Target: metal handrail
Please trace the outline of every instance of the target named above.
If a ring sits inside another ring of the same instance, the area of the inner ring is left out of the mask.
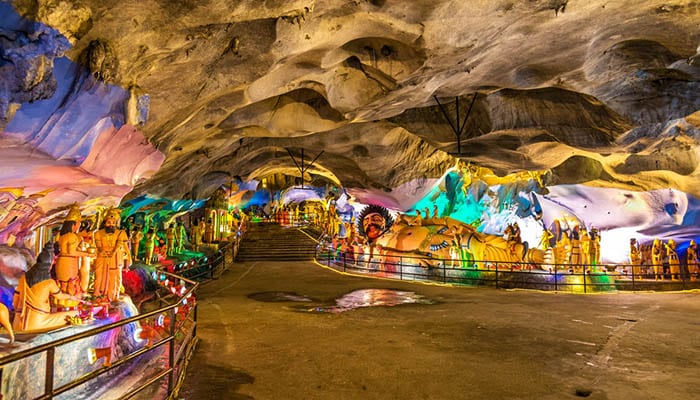
[[[225,242],[224,246],[219,249],[218,254],[215,258],[211,259],[208,256],[206,264],[196,264],[193,266],[188,265],[187,267],[178,269],[174,271],[183,274],[187,273],[193,270],[202,270],[193,275],[187,274],[188,279],[196,279],[204,276],[208,274],[210,279],[215,279],[215,271],[217,266],[223,265],[222,269],[226,269],[226,252],[230,248],[232,251],[232,260],[235,260],[236,255],[240,244],[241,238],[237,237],[233,242]]]
[[[119,367],[141,355],[161,347],[169,343],[173,352],[176,334],[183,328],[184,323],[176,330],[175,322],[176,316],[174,309],[181,303],[183,298],[189,298],[197,290],[199,283],[183,277],[163,271],[158,271],[158,274],[163,274],[175,280],[184,282],[189,288],[176,299],[173,303],[162,306],[155,310],[124,319],[69,336],[38,345],[29,349],[23,350],[0,358],[0,368],[11,363],[45,352],[47,353],[46,361],[44,394],[35,399],[50,399],[94,379],[107,372]],[[150,346],[143,347],[111,363],[111,365],[102,367],[70,381],[58,387],[54,387],[54,353],[57,348],[86,338],[93,337],[99,334],[164,313],[169,313],[171,324],[168,330],[168,335]],[[174,359],[167,369],[159,373],[157,377],[151,378],[143,385],[136,388],[126,395],[126,398],[131,397],[151,384],[172,372],[176,364]],[[189,309],[185,319],[189,319],[196,326],[196,316],[197,302]],[[168,388],[168,395],[172,394],[173,384],[169,381]],[[189,318],[194,315],[194,321]]]
[[[0,367],[23,358],[45,351],[50,348],[56,347],[99,334],[130,323],[136,322],[154,315],[160,314],[176,307],[180,303],[178,302],[149,312],[118,321],[80,333],[63,338],[58,339],[24,350],[0,358]],[[192,284],[196,287],[198,283],[169,273],[164,271],[160,272],[171,275]],[[185,294],[191,293],[193,288],[190,288]]]
[[[235,240],[228,242],[219,250],[219,254],[204,265],[204,273],[188,277],[183,276],[160,269],[156,270],[159,276],[166,276],[176,282],[184,282],[186,289],[184,293],[177,293],[173,302],[162,305],[157,309],[58,339],[7,355],[0,358],[0,371],[8,364],[45,352],[47,355],[44,382],[44,394],[34,399],[50,399],[97,378],[109,371],[113,370],[138,357],[166,345],[170,345],[168,366],[149,378],[145,382],[122,395],[123,399],[131,398],[156,382],[168,376],[167,393],[165,397],[169,399],[176,395],[185,373],[185,367],[179,370],[178,377],[174,376],[175,370],[183,361],[188,359],[196,344],[197,314],[197,302],[189,309],[185,317],[180,323],[176,323],[177,316],[174,310],[180,305],[183,299],[191,297],[199,287],[199,283],[193,279],[208,274],[213,279],[218,266],[223,265],[222,269],[226,269],[226,253],[231,248],[232,254],[231,263],[234,260],[241,240],[241,236],[236,236]],[[165,313],[169,313],[170,319],[167,335],[149,346],[145,346],[114,361],[108,366],[101,367],[72,380],[58,387],[54,387],[54,356],[56,348],[84,339]],[[177,352],[175,350],[176,336],[183,331],[187,331]],[[185,328],[185,321],[192,322],[191,328]],[[161,303],[168,296],[158,298]],[[169,297],[174,294],[170,291],[167,291]],[[202,268],[201,264],[192,268]]]
[[[341,253],[339,259],[328,244],[321,243],[317,248],[315,260],[331,267],[342,268],[343,271],[359,271],[371,273],[382,273],[384,277],[392,275],[400,280],[417,279],[446,283],[478,283],[493,282],[497,288],[501,284],[512,286],[510,281],[502,278],[520,274],[534,274],[547,277],[545,280],[536,282],[517,282],[521,286],[533,287],[537,286],[539,290],[544,284],[555,289],[580,286],[586,294],[589,289],[604,286],[612,286],[626,288],[631,285],[633,291],[638,288],[647,288],[651,285],[658,286],[659,282],[641,278],[652,274],[637,274],[634,269],[655,267],[652,265],[613,264],[609,263],[599,265],[587,264],[572,264],[499,261],[433,257],[425,255],[406,255],[392,254],[388,257],[399,261],[385,262],[380,264],[389,268],[379,271],[375,268],[379,263],[368,261],[368,253],[360,252]],[[700,276],[697,272],[688,272],[680,271],[677,280],[660,280],[663,284],[681,285],[684,290],[688,283],[697,281]],[[611,283],[602,283],[590,281],[591,277],[607,275],[618,279]],[[480,273],[474,277],[463,277],[453,276],[456,272],[468,272]],[[567,277],[581,277],[580,283],[568,281]],[[608,267],[621,268],[620,272],[608,272]],[[456,267],[453,265],[465,265],[465,263],[476,267]],[[407,271],[408,268],[421,268],[420,273],[411,270]],[[347,260],[346,254],[353,254],[352,261]],[[360,263],[356,262],[361,255],[365,259]],[[661,276],[669,276],[669,272],[664,272]],[[593,271],[600,267],[601,272]],[[668,266],[664,264],[656,267]],[[697,285],[700,289],[700,280]]]

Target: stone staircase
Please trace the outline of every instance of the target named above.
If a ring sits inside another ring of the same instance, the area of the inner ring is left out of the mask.
[[[306,261],[313,260],[315,254],[316,242],[297,228],[287,227],[283,227],[275,223],[251,223],[240,244],[236,260],[238,262],[261,261]]]

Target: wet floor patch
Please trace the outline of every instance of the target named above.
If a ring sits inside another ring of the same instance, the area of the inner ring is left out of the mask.
[[[388,307],[406,304],[434,304],[435,302],[420,295],[413,292],[403,291],[388,289],[361,289],[349,293],[335,300],[336,305],[330,306],[321,306],[305,309],[304,311],[312,312],[331,313],[339,313],[365,307],[386,306]]]
[[[251,400],[254,398],[241,393],[240,392],[244,386],[255,384],[255,378],[247,373],[237,369],[230,364],[235,364],[230,361],[226,362],[222,365],[212,365],[204,363],[201,358],[196,357],[187,370],[185,380],[181,389],[179,399],[213,399],[217,398],[221,399],[238,400]]]
[[[315,300],[306,296],[300,295],[295,292],[273,291],[271,292],[260,292],[249,294],[247,297],[257,301],[266,302],[311,302]]]

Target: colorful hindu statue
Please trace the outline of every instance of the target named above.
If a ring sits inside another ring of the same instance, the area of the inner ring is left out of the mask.
[[[89,255],[81,257],[80,278],[82,292],[87,294],[90,282],[90,277],[96,254],[96,249],[94,243],[94,227],[96,224],[96,215],[85,217],[81,222],[78,234],[82,240],[79,249]]]
[[[136,262],[139,258],[138,255],[141,241],[145,237],[139,225],[135,225],[132,229],[131,234],[129,239],[131,244],[132,260]]]
[[[187,232],[182,222],[178,220],[176,227],[175,227],[177,243],[176,252],[181,254],[185,249],[185,245],[188,241]]]
[[[585,265],[590,265],[590,247],[591,241],[589,236],[588,231],[585,227],[581,227],[579,231],[579,237],[581,249],[581,263]]]
[[[697,250],[697,246],[695,240],[691,240],[689,243],[686,255],[686,262],[689,275],[691,280],[697,280],[698,270],[698,262],[699,262]]]
[[[358,230],[361,235],[365,237],[365,243],[368,247],[369,252],[367,260],[368,266],[374,257],[374,252],[377,241],[386,231],[390,229],[393,224],[393,218],[385,207],[371,205],[364,208],[358,221]]]
[[[671,276],[671,280],[680,280],[680,264],[678,254],[676,250],[675,240],[669,239],[665,246],[666,254],[668,258],[669,270]]]
[[[154,228],[150,228],[145,236],[145,242],[144,246],[145,252],[145,263],[150,266],[154,261],[154,255],[155,249],[158,244],[158,238],[156,232]]]
[[[578,227],[573,229],[570,235],[570,256],[569,263],[573,269],[577,273],[582,273],[584,269],[581,244]]]
[[[10,319],[10,315],[9,310],[6,305],[0,302],[0,324],[8,333],[9,339],[9,343],[14,343],[15,337],[14,330]]]
[[[421,225],[410,225],[404,217],[395,222],[386,209],[380,206],[371,205],[366,207],[360,214],[358,221],[358,233],[364,237],[369,253],[369,260],[375,257],[387,270],[398,263],[417,265],[429,268],[456,262],[455,254],[463,260],[469,259],[469,266],[485,267],[499,263],[515,265],[523,263],[542,263],[545,254],[539,249],[529,249],[526,243],[518,243],[514,251],[507,241],[499,236],[480,233],[473,226],[448,217],[424,219]]]
[[[634,276],[639,277],[641,273],[641,268],[642,256],[641,251],[635,238],[631,238],[630,242],[629,261],[632,268],[632,272]]]
[[[81,280],[89,280],[89,263],[82,260],[83,257],[92,257],[95,255],[81,250],[83,248],[81,236],[77,234],[81,221],[81,216],[79,206],[75,203],[71,208],[63,223],[58,241],[58,245],[59,251],[55,266],[56,278],[60,288],[61,292],[74,296],[83,292],[87,287],[87,282],[81,282]]]
[[[175,228],[174,223],[166,228],[165,237],[166,235],[166,252],[167,256],[172,256],[175,254],[177,246],[177,233]]]
[[[195,251],[199,251],[199,247],[201,246],[202,242],[202,238],[203,234],[200,227],[200,223],[195,222],[195,225],[191,226],[191,234],[193,249]]]
[[[517,253],[516,247],[522,243],[521,232],[517,222],[513,223],[514,224],[509,224],[506,228],[504,232],[504,236],[508,244],[509,249],[515,257]]]
[[[664,280],[663,268],[662,259],[662,250],[661,243],[659,239],[654,239],[651,249],[651,262],[653,270],[654,270],[655,280]]]
[[[591,265],[596,266],[600,265],[601,261],[600,257],[601,255],[600,251],[601,241],[601,237],[599,232],[597,228],[593,227],[590,231],[589,238],[590,236],[589,255],[589,261]]]
[[[214,227],[213,222],[211,218],[209,218],[206,223],[207,224],[202,224],[202,229],[204,233],[203,235],[203,239],[205,243],[213,243],[214,241]]]
[[[563,232],[557,242],[554,248],[555,262],[559,268],[568,268],[570,260],[571,252],[571,243],[569,238],[567,234]]]
[[[97,258],[95,264],[95,278],[94,295],[97,297],[105,295],[110,301],[118,301],[121,289],[121,284],[122,270],[129,267],[132,261],[130,251],[128,245],[129,239],[125,231],[118,228],[119,218],[119,209],[111,209],[107,211],[104,221],[104,227],[95,233],[95,243],[97,250]]]
[[[14,330],[24,332],[28,331],[49,330],[62,326],[67,325],[66,317],[74,317],[78,315],[78,311],[52,312],[51,303],[53,297],[61,298],[70,296],[61,292],[59,286],[55,280],[51,278],[50,270],[52,265],[54,254],[53,243],[48,242],[39,255],[36,262],[20,279],[13,298],[13,305],[15,312],[13,323]]]

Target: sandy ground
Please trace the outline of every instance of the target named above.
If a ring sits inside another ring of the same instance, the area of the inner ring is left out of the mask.
[[[619,293],[586,295],[487,288],[453,287],[347,276],[307,262],[261,263],[237,263],[219,279],[205,284],[199,289],[198,334],[201,340],[192,359],[180,395],[180,399],[651,399],[697,399],[698,395],[700,351],[700,293]],[[355,290],[371,288],[391,289],[413,292],[435,303],[431,304],[408,304],[360,308],[338,313],[307,311],[334,305],[335,299]],[[309,297],[314,301],[271,301],[291,298],[270,291]]]

